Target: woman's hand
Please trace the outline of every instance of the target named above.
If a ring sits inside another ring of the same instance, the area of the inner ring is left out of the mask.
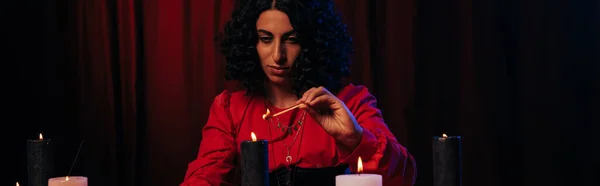
[[[330,134],[345,151],[351,152],[359,145],[363,129],[357,122],[354,116],[346,106],[344,102],[339,99],[322,86],[317,88],[312,88],[305,92],[301,98],[297,102],[297,104],[304,103],[299,108],[307,110],[326,132]]]

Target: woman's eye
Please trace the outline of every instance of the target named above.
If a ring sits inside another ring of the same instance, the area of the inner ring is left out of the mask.
[[[290,37],[286,40],[290,43],[298,43],[298,39],[295,37]]]
[[[272,38],[270,37],[259,37],[260,41],[265,42],[263,43],[268,43],[272,41]]]

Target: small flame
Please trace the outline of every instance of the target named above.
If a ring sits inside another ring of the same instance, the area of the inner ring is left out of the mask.
[[[42,133],[39,133],[39,140],[43,140],[43,136]]]
[[[69,177],[67,175],[65,179],[67,181],[69,181]]]
[[[19,186],[19,182],[16,182],[16,186]]]
[[[360,156],[358,158],[357,168],[357,172],[360,173],[364,172],[363,171],[363,169],[362,160]]]
[[[252,141],[257,141],[257,140],[256,136],[254,132],[251,132],[251,135]]]
[[[443,138],[447,138],[448,137],[444,132],[442,136]]]
[[[262,115],[263,120],[264,120],[269,116],[270,112],[270,111],[267,107],[266,112],[266,113]]]

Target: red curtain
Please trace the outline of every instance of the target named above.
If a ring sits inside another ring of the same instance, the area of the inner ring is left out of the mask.
[[[82,109],[81,114],[85,125],[82,129],[84,134],[94,134],[90,146],[106,146],[104,151],[88,148],[89,154],[100,153],[104,154],[93,156],[83,167],[88,174],[101,176],[110,180],[91,180],[100,185],[137,185],[141,184],[164,185],[172,185],[182,180],[186,167],[186,163],[194,158],[201,136],[200,132],[206,120],[209,106],[214,96],[228,86],[224,81],[223,62],[216,49],[217,45],[214,40],[233,8],[233,1],[170,1],[164,0],[148,1],[119,0],[115,1],[77,1],[71,2],[78,7],[72,10],[75,14],[77,42],[73,45],[80,57],[75,62],[78,66],[78,77],[89,77],[89,79],[80,79]],[[106,166],[104,170],[90,168]]]
[[[476,1],[390,0],[367,1],[335,0],[353,37],[356,53],[353,58],[352,79],[354,83],[366,85],[377,97],[385,118],[391,130],[416,158],[418,169],[417,185],[432,185],[431,137],[443,133],[463,136],[463,185],[594,185],[600,153],[593,137],[598,130],[600,55],[600,6],[593,2],[515,1],[493,0]],[[62,176],[68,174],[79,144],[83,139],[84,145],[70,175],[90,176],[90,185],[130,186],[135,185],[177,185],[183,178],[188,163],[195,158],[201,138],[201,133],[212,99],[224,89],[238,89],[237,83],[224,81],[224,63],[216,42],[235,5],[235,0],[69,0],[37,2],[32,4],[14,1],[7,2],[5,14],[9,49],[5,86],[10,88],[5,105],[10,108],[5,121],[17,120],[16,129],[19,138],[10,140],[10,149],[21,149],[10,156],[18,161],[11,162],[12,176],[22,183],[26,180],[24,140],[35,138],[38,131],[53,139],[55,146],[55,175]]]

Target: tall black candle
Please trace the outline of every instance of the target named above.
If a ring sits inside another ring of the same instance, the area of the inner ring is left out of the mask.
[[[437,136],[433,137],[432,145],[433,155],[433,186],[462,186],[462,166],[461,168],[462,161],[462,157],[461,150],[462,152],[461,137],[459,136],[447,136],[444,133],[441,137]]]
[[[269,176],[268,153],[268,144],[267,140],[258,140],[253,132],[251,134],[252,140],[244,141],[241,144],[241,178],[242,186],[269,186]]]
[[[40,132],[38,140],[27,140],[27,158],[28,186],[48,186],[48,179],[52,176],[53,166],[53,155],[51,139],[44,139]]]

